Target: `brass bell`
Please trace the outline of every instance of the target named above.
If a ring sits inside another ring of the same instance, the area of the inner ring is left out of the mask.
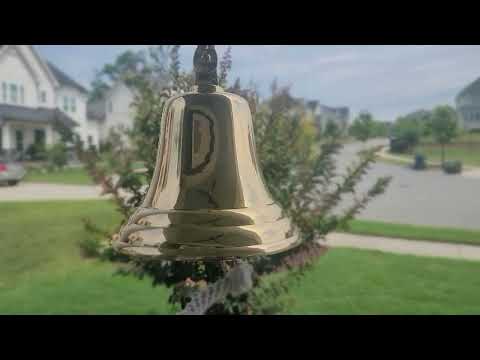
[[[255,255],[268,255],[281,252],[298,245],[299,239],[289,219],[282,214],[282,209],[274,202],[265,185],[257,159],[251,112],[246,100],[236,95],[226,92],[218,86],[217,73],[217,59],[214,45],[198,46],[194,59],[194,66],[196,74],[196,85],[192,92],[175,96],[167,101],[164,108],[156,166],[153,178],[142,206],[138,208],[114,240],[114,247],[123,253],[134,256],[159,257],[169,260],[225,259]]]

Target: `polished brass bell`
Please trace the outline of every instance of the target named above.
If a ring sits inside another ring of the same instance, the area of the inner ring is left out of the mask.
[[[256,255],[268,255],[284,251],[298,244],[299,239],[289,219],[282,214],[282,209],[274,202],[265,185],[257,159],[251,113],[248,103],[241,97],[223,91],[216,83],[216,54],[213,46],[199,46],[194,58],[197,84],[192,92],[171,97],[165,104],[162,120],[158,154],[154,175],[147,194],[141,207],[137,209],[115,240],[113,245],[123,253],[136,256],[156,256],[171,260],[223,259]]]

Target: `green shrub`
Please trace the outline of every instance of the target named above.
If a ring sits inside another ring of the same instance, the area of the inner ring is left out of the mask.
[[[59,168],[61,169],[67,164],[68,160],[68,150],[65,144],[63,143],[57,143],[47,150],[47,159],[49,164],[49,168]]]
[[[418,170],[425,170],[427,167],[426,161],[426,157],[422,154],[416,154],[414,160],[414,162],[413,169]]]
[[[27,148],[26,153],[27,157],[32,161],[42,161],[46,160],[46,156],[47,158],[45,147],[41,144],[32,144]]]
[[[443,169],[445,173],[450,174],[458,174],[462,172],[462,162],[460,161],[446,161],[443,166]]]

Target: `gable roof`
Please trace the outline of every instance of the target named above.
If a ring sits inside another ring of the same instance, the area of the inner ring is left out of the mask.
[[[480,94],[480,78],[477,79],[468,85],[458,94],[457,99],[468,94],[477,93],[475,94]]]
[[[49,122],[54,123],[58,122],[62,123],[68,127],[74,127],[79,125],[62,111],[58,109],[36,108],[32,108],[21,106],[4,104],[0,104],[0,120],[6,121],[7,120],[23,121],[40,122]]]
[[[88,90],[87,90],[81,85],[66,74],[53,64],[51,62],[47,61],[46,63],[53,75],[60,85],[65,86],[71,87],[85,94],[88,94]]]

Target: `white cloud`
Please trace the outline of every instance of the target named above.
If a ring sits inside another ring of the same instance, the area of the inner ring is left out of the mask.
[[[354,112],[366,108],[383,119],[391,119],[405,112],[432,106],[439,103],[452,103],[454,96],[465,85],[480,76],[480,46],[440,46],[434,45],[412,46],[343,45],[327,46],[242,45],[232,47],[233,65],[231,80],[239,76],[244,84],[253,79],[259,86],[262,92],[266,93],[271,82],[276,76],[282,84],[292,84],[295,95],[319,100],[327,104],[351,106]],[[128,49],[142,49],[145,45],[87,45],[83,46],[69,45],[54,46],[48,45],[39,45],[40,50],[70,74],[88,84],[93,75],[93,70],[114,59],[116,55]],[[185,68],[192,69],[194,45],[187,45],[182,48],[182,62]],[[220,56],[225,50],[226,46],[221,45],[216,47]]]

